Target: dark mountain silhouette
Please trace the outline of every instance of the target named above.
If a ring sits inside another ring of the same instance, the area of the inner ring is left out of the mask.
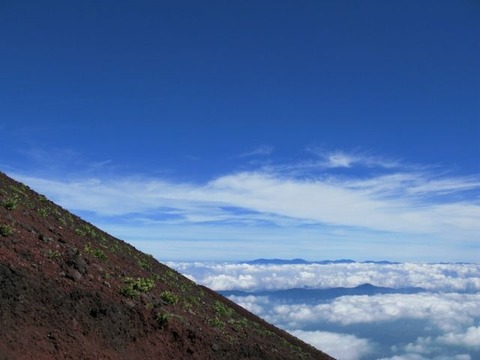
[[[29,359],[143,359],[171,360],[182,359],[328,359],[332,358],[262,320],[218,294],[191,281],[128,244],[111,236],[67,211],[0,172],[0,360]]]
[[[401,264],[397,262],[383,261],[373,261],[369,260],[361,262],[357,262],[353,260],[349,259],[329,260],[312,261],[308,261],[303,259],[294,259],[290,260],[286,259],[260,259],[256,259],[251,261],[243,262],[250,265],[301,265],[318,264],[322,265],[333,264],[349,264],[353,263],[372,264],[379,264],[383,265],[394,264]]]
[[[258,296],[267,296],[271,299],[284,303],[299,303],[314,304],[319,302],[333,299],[344,296],[366,295],[387,294],[412,294],[426,291],[425,289],[417,287],[399,288],[399,289],[384,287],[379,287],[369,284],[364,284],[351,288],[340,287],[324,289],[297,288],[291,289],[271,291],[246,292],[242,291],[220,291],[221,294],[225,296],[247,296],[251,295]]]
[[[310,264],[312,263],[302,259],[294,259],[290,260],[278,259],[258,259],[250,261],[244,263],[252,265],[279,265],[298,264]]]

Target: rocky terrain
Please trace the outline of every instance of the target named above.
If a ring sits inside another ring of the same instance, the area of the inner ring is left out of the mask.
[[[187,359],[334,359],[269,324],[216,293],[191,281],[128,244],[111,236],[0,172],[0,360],[25,359],[154,359],[158,360]]]

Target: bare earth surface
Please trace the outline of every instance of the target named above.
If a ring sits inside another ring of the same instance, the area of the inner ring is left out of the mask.
[[[211,290],[197,285],[178,273],[126,243],[111,236],[89,224],[21,184],[0,173],[0,360],[25,359],[155,359],[159,360],[186,359],[334,359],[269,324]]]

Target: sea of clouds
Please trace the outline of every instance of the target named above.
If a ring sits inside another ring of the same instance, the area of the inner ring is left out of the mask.
[[[359,263],[339,264],[271,265],[257,265],[237,263],[196,263],[172,263],[168,264],[198,283],[205,285],[215,290],[241,290],[248,293],[228,297],[232,300],[261,317],[335,357],[342,360],[473,360],[480,359],[480,264],[416,264],[412,263],[392,264]],[[426,291],[411,294],[399,293],[342,296],[327,300],[305,303],[285,302],[267,295],[261,296],[255,292],[302,288],[327,289],[337,287],[355,287],[366,283],[396,289],[419,287]]]

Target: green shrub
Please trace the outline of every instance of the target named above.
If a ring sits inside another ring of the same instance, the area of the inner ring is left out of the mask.
[[[150,263],[147,260],[143,259],[137,259],[137,263],[142,269],[149,270],[151,267]]]
[[[217,314],[226,317],[230,317],[234,314],[234,310],[230,308],[223,303],[219,301],[216,301],[213,307]]]
[[[48,213],[48,212],[47,208],[39,208],[38,207],[37,212],[40,216],[44,218],[47,217]]]
[[[180,322],[185,323],[185,318],[182,316],[173,313],[160,311],[154,314],[154,319],[157,323],[157,325],[161,328],[167,328],[170,322],[174,319]]]
[[[216,328],[223,328],[225,324],[224,323],[222,320],[217,317],[216,317],[208,320],[209,325]]]
[[[0,235],[6,237],[12,235],[14,230],[12,226],[4,224],[0,225]]]
[[[17,207],[19,200],[18,196],[16,195],[14,195],[4,200],[3,204],[4,208],[11,211],[13,210]]]
[[[142,293],[146,293],[150,291],[155,285],[154,279],[144,278],[139,278],[135,279],[128,277],[124,280],[125,284],[120,291],[122,295],[132,298],[138,297]]]
[[[169,320],[172,316],[173,315],[169,313],[157,312],[154,317],[154,318],[157,323],[161,328],[165,328],[168,327],[169,321]]]
[[[76,228],[75,231],[76,234],[82,237],[87,237],[92,238],[94,239],[98,237],[98,235],[96,231],[90,226],[86,224],[84,226],[83,224],[80,228]]]
[[[104,261],[108,258],[107,257],[103,250],[99,249],[96,249],[92,248],[91,244],[89,242],[84,248],[85,253],[89,254],[103,261]]]
[[[47,253],[48,258],[53,259],[58,259],[61,255],[59,251],[57,250],[53,250],[49,249]]]
[[[175,305],[178,301],[178,296],[173,293],[169,291],[163,291],[160,296],[162,300],[169,304]]]

